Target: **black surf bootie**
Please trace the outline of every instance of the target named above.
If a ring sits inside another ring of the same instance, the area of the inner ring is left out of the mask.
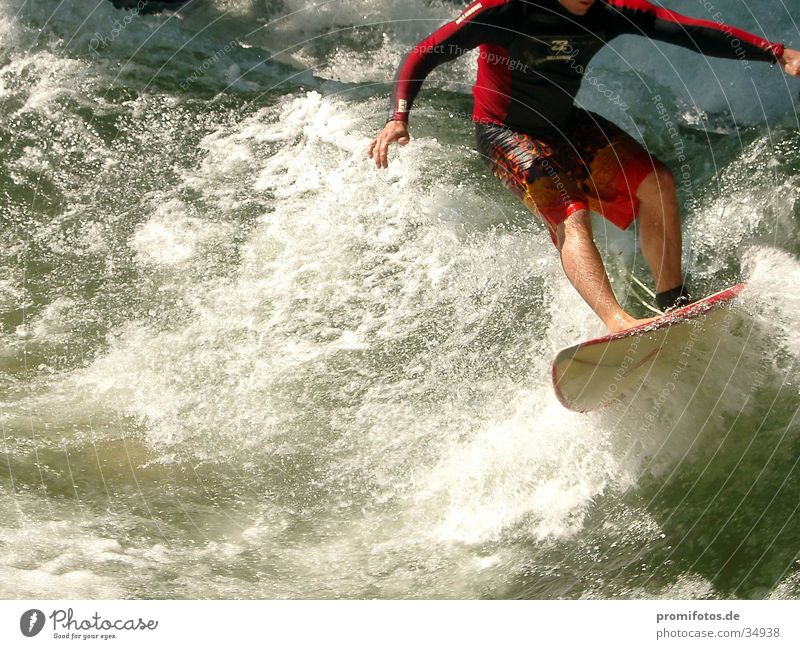
[[[689,304],[692,302],[691,296],[686,289],[684,283],[682,283],[676,287],[656,294],[655,298],[658,307],[664,312],[680,308]]]

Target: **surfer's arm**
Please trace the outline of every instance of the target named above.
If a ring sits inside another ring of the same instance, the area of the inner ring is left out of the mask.
[[[414,47],[403,59],[395,75],[386,124],[377,137],[373,139],[366,154],[375,161],[376,166],[386,168],[388,164],[388,147],[393,141],[405,146],[410,140],[407,128],[409,112],[415,98],[428,74],[438,65],[453,60],[465,52],[483,43],[495,43],[510,35],[514,24],[518,24],[519,18],[525,10],[524,3],[517,0],[478,0],[470,5],[452,21],[444,25]]]
[[[709,56],[732,59],[741,59],[779,63],[784,54],[784,46],[779,43],[774,43],[740,29],[718,22],[688,17],[655,5],[645,0],[607,0],[608,10],[612,13],[617,33],[641,34],[653,39],[689,48]]]
[[[425,79],[435,67],[452,60],[482,43],[491,43],[510,34],[516,19],[524,9],[524,4],[515,0],[480,0],[471,4],[453,20],[441,27],[419,43],[404,57],[395,74],[387,121],[395,120],[407,123],[410,109]]]

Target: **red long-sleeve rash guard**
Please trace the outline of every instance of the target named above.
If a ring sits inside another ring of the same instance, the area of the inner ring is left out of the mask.
[[[709,21],[690,18],[656,6],[645,0],[597,0],[583,17],[571,14],[556,0],[479,0],[414,47],[398,68],[389,110],[389,120],[407,121],[412,104],[424,80],[433,68],[480,45],[477,79],[473,87],[474,103],[473,120],[507,125],[517,130],[530,132],[547,128],[561,128],[568,117],[588,62],[604,44],[620,34],[640,34],[653,39],[686,47],[710,56],[774,62],[783,54],[783,47],[733,27]]]

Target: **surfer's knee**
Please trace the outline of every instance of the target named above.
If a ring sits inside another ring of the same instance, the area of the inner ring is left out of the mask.
[[[590,212],[586,209],[581,209],[574,212],[568,216],[556,226],[554,233],[551,229],[551,234],[558,249],[561,250],[566,241],[570,239],[581,239],[592,238],[592,230]]]

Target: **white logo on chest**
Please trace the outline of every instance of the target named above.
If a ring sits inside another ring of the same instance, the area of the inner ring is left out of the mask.
[[[556,54],[562,54],[571,52],[572,48],[568,40],[557,39],[551,41],[550,45],[550,49],[551,53]]]

